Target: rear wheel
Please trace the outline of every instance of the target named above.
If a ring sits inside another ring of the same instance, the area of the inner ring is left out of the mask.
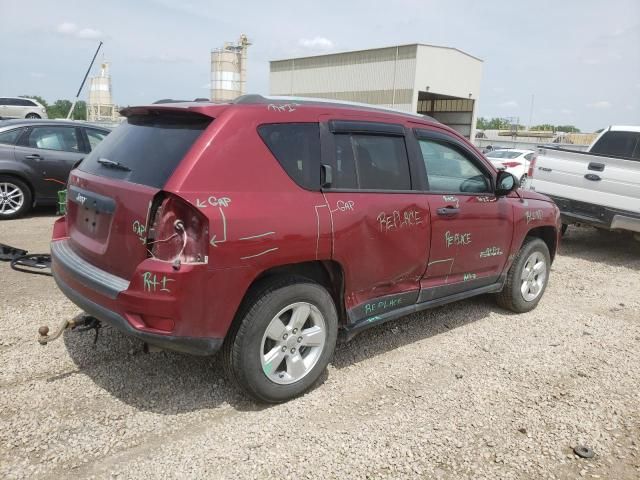
[[[550,257],[548,248],[543,240],[533,237],[527,237],[516,257],[508,273],[504,288],[497,296],[498,304],[502,307],[518,313],[526,312],[535,308],[539,302],[547,286],[550,267]]]
[[[38,114],[32,113],[28,113],[25,118],[30,119],[39,119],[41,118]]]
[[[23,182],[15,177],[7,176],[0,176],[0,220],[5,219],[11,219],[19,217],[27,213],[31,209],[32,196],[29,187]]]
[[[520,177],[519,182],[520,186],[522,187],[524,186],[527,179],[527,174],[525,173]]]
[[[331,296],[322,286],[300,277],[287,277],[265,285],[253,292],[241,312],[241,318],[227,337],[223,350],[223,359],[228,376],[242,389],[257,400],[272,403],[283,402],[303,393],[316,383],[326,368],[334,352],[337,334],[337,312]]]

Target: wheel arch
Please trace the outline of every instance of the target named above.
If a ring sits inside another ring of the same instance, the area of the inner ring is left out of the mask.
[[[558,232],[555,226],[540,226],[531,229],[527,232],[526,237],[534,237],[539,238],[543,240],[549,249],[550,259],[553,263],[557,250],[558,238]]]
[[[249,299],[256,290],[261,288],[266,283],[279,277],[294,276],[305,278],[321,285],[329,292],[333,299],[338,315],[339,325],[345,325],[347,318],[344,302],[344,269],[338,262],[331,260],[317,260],[298,263],[281,265],[266,269],[256,276],[247,289],[238,309],[235,317],[233,321],[234,323],[240,319],[238,313],[244,311],[245,302]]]

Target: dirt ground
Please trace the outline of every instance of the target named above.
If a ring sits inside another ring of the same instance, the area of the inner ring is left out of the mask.
[[[537,310],[518,316],[498,308],[489,295],[413,315],[371,330],[340,346],[322,384],[302,397],[282,405],[266,407],[252,403],[228,385],[216,358],[197,358],[171,353],[144,354],[142,344],[105,327],[95,347],[92,334],[66,331],[62,339],[43,347],[35,339],[39,325],[55,325],[80,311],[58,291],[52,278],[13,272],[7,263],[0,262],[0,478],[412,478],[511,478],[515,479],[570,478],[640,479],[640,243],[629,236],[570,227],[552,270],[550,284]],[[0,222],[0,242],[35,252],[47,252],[54,215],[45,209],[26,219]],[[588,445],[596,456],[584,460],[571,453],[575,445]]]

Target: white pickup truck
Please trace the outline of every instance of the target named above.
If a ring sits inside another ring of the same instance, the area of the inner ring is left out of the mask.
[[[564,231],[568,224],[585,224],[600,228],[612,230],[624,230],[636,232],[636,238],[640,237],[640,126],[612,126],[607,128],[599,135],[586,152],[576,151],[549,146],[538,147],[538,156],[531,162],[526,187],[551,197],[559,207]]]

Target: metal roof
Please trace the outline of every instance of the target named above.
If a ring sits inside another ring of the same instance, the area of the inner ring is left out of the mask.
[[[466,52],[454,47],[436,45],[420,43],[413,43],[407,44],[386,46],[357,50],[351,50],[322,54],[298,57],[293,57],[271,60],[270,63],[292,60],[298,60],[310,58],[330,57],[331,56],[352,53],[361,53],[392,48],[418,46],[422,46],[431,48],[435,48],[453,50],[479,61],[483,63],[483,60]]]

